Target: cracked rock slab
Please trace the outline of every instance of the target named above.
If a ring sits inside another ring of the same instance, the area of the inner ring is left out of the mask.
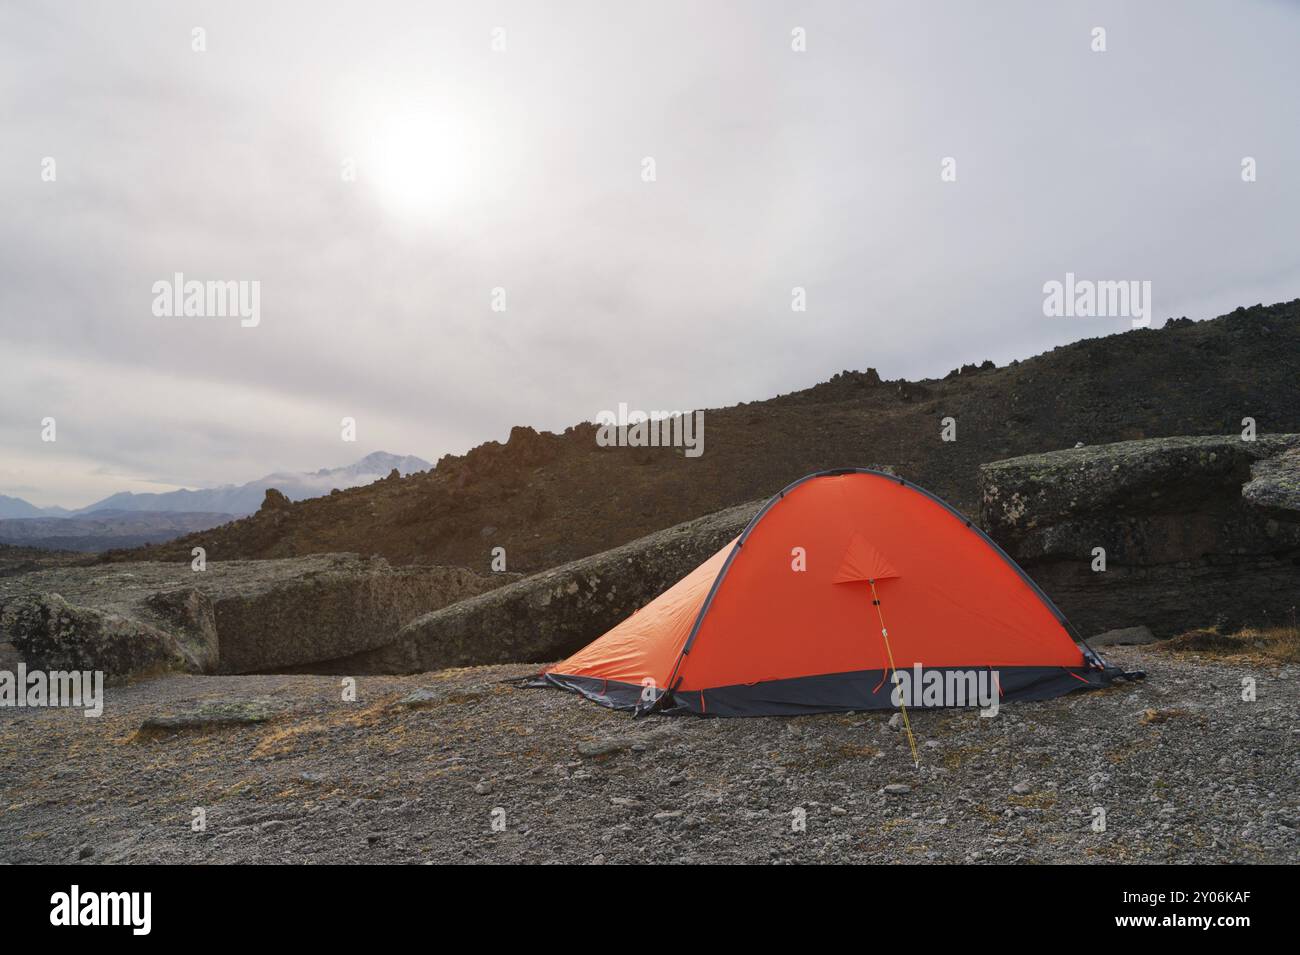
[[[402,626],[424,613],[515,579],[515,575],[482,576],[464,568],[433,566],[392,567],[383,559],[334,554],[261,561],[208,561],[205,571],[192,571],[190,563],[120,563],[58,568],[0,579],[0,644],[11,644],[18,657],[32,667],[98,669],[115,678],[139,676],[162,668],[225,674],[279,671],[330,672],[334,662],[378,649],[395,639]]]
[[[374,652],[361,654],[352,662],[364,672],[405,673],[502,662],[542,662],[561,658],[590,642],[653,599],[739,534],[764,502],[755,501],[712,514],[639,539],[609,551],[566,564],[418,617],[403,628],[396,640]]]
[[[988,532],[1040,585],[1082,633],[1117,630],[1143,620],[1157,638],[1205,627],[1271,626],[1290,621],[1300,583],[1300,434],[1261,435],[1250,442],[1232,434],[1148,439],[1023,456],[981,466],[981,522]]]

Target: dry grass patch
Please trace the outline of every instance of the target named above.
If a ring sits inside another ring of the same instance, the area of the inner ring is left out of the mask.
[[[1166,708],[1160,709],[1146,708],[1139,717],[1139,723],[1145,726],[1165,723],[1170,721],[1188,719],[1203,723],[1205,719],[1202,715],[1183,708]]]
[[[843,742],[832,744],[829,748],[832,753],[845,760],[868,759],[878,756],[882,753],[879,748],[866,744]]]
[[[1197,653],[1215,657],[1240,657],[1290,663],[1300,663],[1300,626],[1291,625],[1260,629],[1246,628],[1231,634],[1225,634],[1213,629],[1202,629],[1190,631],[1155,646],[1162,651]]]
[[[1025,794],[1013,794],[1008,797],[1009,802],[1020,807],[1046,810],[1054,807],[1057,801],[1057,796],[1054,791],[1046,790],[1044,791]]]
[[[304,737],[310,737],[325,732],[326,728],[321,721],[314,720],[289,726],[275,729],[263,736],[252,752],[250,759],[271,759],[290,755],[297,749]]]
[[[943,763],[946,769],[953,772],[960,770],[964,763],[974,757],[984,755],[987,747],[982,746],[966,745],[945,750],[942,755]]]

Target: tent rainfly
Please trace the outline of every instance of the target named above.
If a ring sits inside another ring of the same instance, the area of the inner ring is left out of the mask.
[[[1045,699],[1106,684],[1123,674],[1070,634],[1066,618],[1030,578],[984,532],[936,496],[897,476],[866,469],[842,469],[815,473],[793,483],[766,504],[737,537],[668,590],[571,657],[543,671],[534,684],[569,689],[601,704],[642,714],[654,711],[722,716],[776,715],[910,707],[976,705],[976,686],[993,685],[999,702]]]

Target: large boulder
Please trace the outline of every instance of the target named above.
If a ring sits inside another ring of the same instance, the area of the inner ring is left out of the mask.
[[[278,670],[311,671],[312,665],[382,646],[392,641],[402,626],[423,613],[497,586],[499,582],[463,568],[392,568],[380,557],[358,566],[351,564],[302,574],[287,582],[269,579],[213,599],[213,614],[220,643],[219,673],[237,673]]]
[[[403,673],[500,662],[544,662],[564,657],[597,637],[654,598],[741,533],[763,502],[754,501],[669,528],[606,552],[566,564],[422,616],[404,627],[396,640],[381,649],[339,662],[340,672]]]
[[[312,672],[315,665],[376,649],[395,639],[401,627],[422,614],[516,579],[517,575],[481,576],[464,568],[432,566],[394,568],[381,558],[362,559],[354,555],[320,555],[311,557],[260,561],[212,561],[200,572],[176,563],[130,563],[61,568],[0,579],[0,647],[7,645],[30,667],[96,669],[119,679],[165,668],[214,673],[286,671]]]
[[[1236,435],[1147,439],[1019,457],[981,467],[981,522],[990,535],[1026,569],[1085,635],[1145,623],[1159,637],[1198,627],[1277,623],[1291,618],[1300,590],[1300,435],[1266,435],[1249,442]],[[1104,548],[1105,571],[1094,570],[1095,548]]]
[[[176,640],[168,634],[137,619],[96,609],[71,605],[58,594],[24,595],[6,602],[0,617],[0,624],[19,658],[32,670],[51,671],[101,671],[107,674],[144,674],[182,667],[187,661]]]

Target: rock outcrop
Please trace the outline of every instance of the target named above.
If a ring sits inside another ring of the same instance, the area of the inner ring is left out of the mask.
[[[1160,638],[1203,626],[1234,627],[1291,621],[1300,597],[1300,435],[1268,435],[1249,441],[1235,435],[1147,439],[1019,457],[981,467],[981,519],[986,530],[1027,570],[1085,635],[1144,623]],[[1103,548],[1106,569],[1093,569]]]
[[[70,604],[57,593],[20,596],[5,603],[0,613],[0,627],[20,660],[31,668],[46,671],[98,670],[108,674],[126,674],[141,675],[186,666],[188,659],[178,642],[167,633],[140,620],[119,614]]]
[[[560,566],[422,616],[405,626],[396,640],[381,649],[341,661],[330,672],[404,673],[501,662],[541,662],[559,659],[586,644],[653,599],[742,531],[764,502],[753,501],[652,534],[609,551]]]
[[[214,674],[311,670],[315,664],[373,650],[394,640],[402,626],[424,613],[517,579],[515,575],[480,576],[464,568],[417,566],[395,569],[381,558],[362,559],[354,555],[323,555],[314,557],[264,561],[210,562],[204,571],[192,571],[189,565],[145,563],[68,567],[0,579],[0,643],[33,668],[101,670],[117,679],[169,668]]]

